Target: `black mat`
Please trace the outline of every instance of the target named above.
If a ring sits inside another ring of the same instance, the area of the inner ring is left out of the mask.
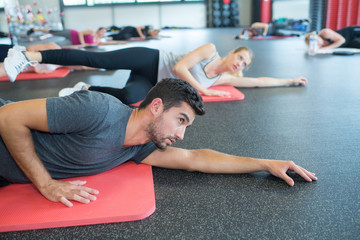
[[[171,30],[166,32],[171,38],[141,43],[130,43],[126,47],[139,45],[169,49],[177,53],[187,52],[206,42],[213,42],[218,45],[219,53],[224,56],[232,49],[241,44],[252,47],[256,56],[250,70],[244,75],[284,77],[306,76],[310,83],[305,87],[292,87],[240,89],[246,96],[245,101],[206,103],[207,115],[197,118],[183,141],[175,146],[190,148],[209,148],[233,154],[263,158],[291,160],[316,173],[319,178],[318,182],[308,183],[295,176],[295,186],[291,188],[281,181],[265,173],[242,175],[212,175],[154,168],[154,179],[157,210],[149,218],[135,222],[5,233],[0,235],[2,239],[222,239],[358,239],[360,235],[360,153],[359,149],[360,141],[360,55],[348,56],[325,55],[310,57],[304,53],[303,38],[261,41],[241,41],[232,39],[237,29],[210,29],[206,30]],[[60,89],[72,85],[81,80],[91,83],[118,86],[118,79],[113,77],[115,72],[73,72],[62,80],[43,80],[27,82],[0,83],[0,97],[17,100],[39,97],[55,96]]]

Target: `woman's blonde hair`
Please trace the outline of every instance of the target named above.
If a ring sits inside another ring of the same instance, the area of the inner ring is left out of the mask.
[[[243,51],[247,51],[249,54],[251,61],[251,63],[247,66],[246,66],[245,70],[247,70],[250,66],[253,61],[254,55],[252,51],[252,50],[247,47],[243,46],[237,48],[234,50],[234,54],[235,53]],[[243,72],[241,69],[240,71],[234,72],[227,72],[230,74],[236,77],[243,77]]]
[[[309,40],[310,42],[309,38],[310,39],[311,32],[309,33],[305,36],[305,40],[304,38],[306,44],[309,45]]]

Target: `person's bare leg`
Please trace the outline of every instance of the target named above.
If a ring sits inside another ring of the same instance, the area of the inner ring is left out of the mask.
[[[0,77],[2,77],[6,76],[6,73],[4,67],[4,63],[2,62],[0,62]]]
[[[29,61],[36,61],[40,63],[42,62],[42,56],[40,52],[32,52],[26,51],[28,52],[24,52],[25,56],[27,57]]]

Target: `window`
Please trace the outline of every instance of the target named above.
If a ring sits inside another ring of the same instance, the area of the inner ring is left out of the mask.
[[[63,0],[64,7],[65,6],[73,6],[86,5],[86,0]]]
[[[181,2],[181,0],[137,0],[138,3],[149,2]]]
[[[160,3],[164,2],[169,3],[174,2],[172,3],[187,2],[202,2],[205,0],[63,0],[63,4],[65,7],[68,6],[96,6],[114,4],[132,3],[136,4],[147,3]]]

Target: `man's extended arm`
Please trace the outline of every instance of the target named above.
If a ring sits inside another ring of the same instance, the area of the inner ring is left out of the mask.
[[[267,171],[273,175],[282,179],[287,182],[288,185],[293,186],[295,182],[287,174],[288,171],[293,171],[297,173],[307,181],[317,180],[314,173],[311,173],[291,161],[283,161],[234,156],[207,149],[189,150],[178,148],[168,147],[165,151],[157,150],[155,151],[144,160],[143,163],[158,167],[174,169],[181,169],[191,171],[197,171],[207,173],[239,174],[246,173],[250,173],[262,171]]]
[[[29,179],[46,198],[55,202],[61,202],[67,206],[73,206],[69,200],[75,200],[84,203],[86,203],[97,198],[91,194],[98,194],[97,190],[81,186],[86,183],[83,181],[65,182],[52,179],[39,158],[36,153],[31,133],[31,129],[45,132],[49,132],[46,109],[46,99],[39,99],[34,100],[12,103],[4,106],[0,108],[0,135],[13,158],[20,168]]]

